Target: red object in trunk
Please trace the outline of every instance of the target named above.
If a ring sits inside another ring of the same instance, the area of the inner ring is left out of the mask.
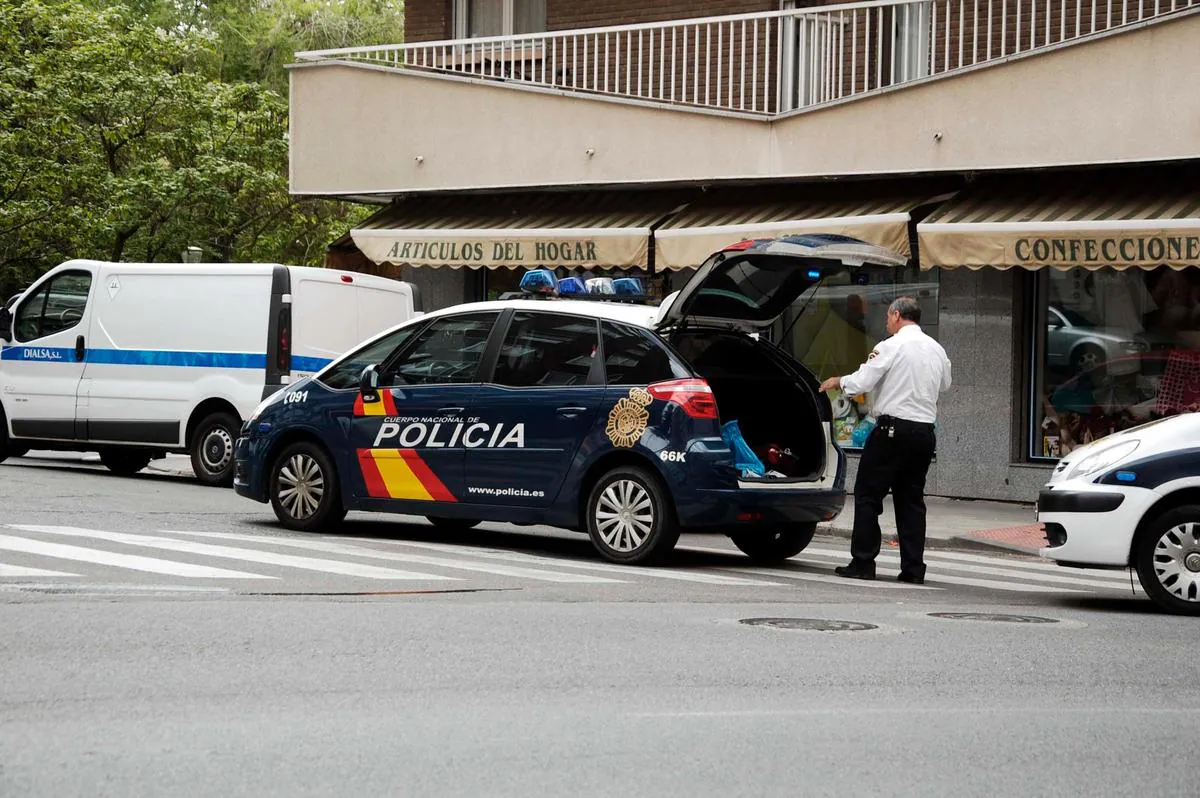
[[[717,404],[711,388],[705,380],[697,378],[685,378],[681,379],[657,383],[648,386],[647,391],[656,399],[673,402],[681,406],[691,418],[718,420]]]

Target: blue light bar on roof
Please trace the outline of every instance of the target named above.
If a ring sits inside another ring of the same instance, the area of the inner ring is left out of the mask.
[[[519,286],[521,291],[529,293],[554,293],[558,287],[558,283],[552,271],[545,269],[536,269],[528,272],[522,276]]]

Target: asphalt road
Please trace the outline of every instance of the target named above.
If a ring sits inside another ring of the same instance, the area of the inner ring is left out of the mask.
[[[17,460],[0,469],[0,796],[281,795],[1076,795],[1195,794],[1200,695],[1195,675],[1196,620],[1160,615],[1117,574],[1066,573],[1031,559],[931,551],[929,582],[924,588],[838,580],[830,570],[845,559],[845,540],[821,539],[786,568],[756,568],[720,538],[686,537],[671,568],[631,569],[602,564],[585,539],[547,529],[492,526],[448,538],[417,519],[354,515],[336,535],[295,535],[274,527],[270,509],[177,477],[149,474],[126,480],[79,462]],[[800,619],[834,623],[832,631],[786,628]],[[938,616],[934,613],[1005,614],[1008,620]],[[888,552],[880,576],[896,572]]]

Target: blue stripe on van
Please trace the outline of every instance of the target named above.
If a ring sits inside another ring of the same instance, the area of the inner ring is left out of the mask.
[[[141,350],[87,349],[86,362],[93,364],[159,366],[202,368],[257,369],[266,369],[266,355],[257,353],[199,352],[163,350]],[[8,346],[0,350],[0,359],[10,361],[59,362],[75,362],[75,349],[69,348]],[[316,372],[332,361],[324,358],[293,356],[292,368],[299,371]]]

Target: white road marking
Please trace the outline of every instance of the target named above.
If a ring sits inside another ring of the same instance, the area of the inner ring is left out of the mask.
[[[127,545],[166,550],[212,557],[237,560],[297,569],[380,580],[457,581],[455,577],[396,570],[331,560],[270,553],[255,550],[205,544],[147,535],[117,533],[72,527],[25,525],[9,525],[13,528],[38,533],[98,539]]]
[[[1101,570],[1082,570],[1070,569],[1048,562],[1030,562],[984,554],[971,554],[959,552],[937,550],[933,551],[926,549],[925,556],[927,562],[965,562],[988,565],[1003,563],[1004,567],[1061,575],[1068,577],[1085,576],[1092,579],[1128,584],[1128,574],[1123,571],[1117,572]],[[848,547],[845,551],[811,546],[805,549],[804,553],[849,559]],[[893,549],[881,551],[880,557],[899,561],[899,552]]]
[[[461,553],[469,550],[472,557],[531,563],[559,568],[570,568],[620,574],[630,579],[644,577],[719,585],[758,586],[780,586],[780,583],[703,573],[699,571],[673,568],[669,569],[619,565],[602,563],[587,563],[571,560],[561,560],[527,554],[421,542],[355,538],[356,541],[408,546],[448,553]]]
[[[69,560],[78,561],[139,571],[191,578],[238,578],[259,579],[272,578],[256,574],[177,562],[134,555],[128,555],[64,544],[41,541],[0,534],[0,549]]]
[[[916,585],[892,581],[868,580],[852,580],[829,573],[820,574],[786,569],[781,569],[746,567],[728,567],[720,566],[721,571],[749,574],[760,574],[764,576],[841,585],[844,586],[883,589],[942,590],[934,586],[926,585]]]
[[[537,580],[561,583],[598,583],[619,584],[622,580],[579,574],[563,573],[511,566],[477,563],[461,560],[395,552],[386,552],[369,548],[319,540],[303,540],[292,538],[244,535],[232,533],[198,532],[164,530],[163,534],[186,535],[207,538],[227,539],[256,544],[284,546],[349,556],[404,562]]]
[[[79,576],[78,574],[35,568],[4,564],[0,562],[0,577],[22,578],[25,577],[74,577]]]

